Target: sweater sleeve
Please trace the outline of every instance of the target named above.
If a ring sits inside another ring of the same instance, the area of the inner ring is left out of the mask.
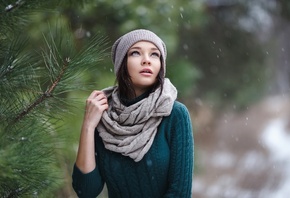
[[[164,197],[169,198],[174,198],[178,197],[183,198],[191,198],[192,181],[193,173],[194,149],[194,143],[192,127],[191,121],[188,110],[183,104],[176,102],[174,108],[172,112],[171,129],[169,140],[170,150],[170,161],[168,177],[168,189]]]
[[[97,165],[93,171],[85,174],[81,172],[79,168],[74,164],[73,172],[72,177],[72,185],[74,190],[78,196],[78,197],[83,198],[90,198],[97,197],[102,191],[104,184],[104,182],[101,176]]]

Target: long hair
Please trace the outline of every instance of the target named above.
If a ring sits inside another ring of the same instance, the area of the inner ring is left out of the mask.
[[[136,94],[134,90],[132,81],[128,71],[127,64],[127,56],[126,54],[121,64],[121,66],[117,73],[116,82],[117,80],[119,96],[124,97],[130,99],[132,99],[136,97]],[[165,71],[163,63],[163,57],[161,56],[160,58],[161,66],[160,70],[156,78],[157,80],[155,84],[153,85],[152,86],[152,91],[155,91],[160,85],[161,90],[160,94],[162,93],[163,89],[163,85],[165,73]]]

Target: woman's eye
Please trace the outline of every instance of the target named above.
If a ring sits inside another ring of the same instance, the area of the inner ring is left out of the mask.
[[[155,52],[151,54],[153,55],[152,56],[156,57],[160,57],[159,53]]]
[[[137,56],[141,54],[137,51],[133,51],[129,54],[132,56]]]

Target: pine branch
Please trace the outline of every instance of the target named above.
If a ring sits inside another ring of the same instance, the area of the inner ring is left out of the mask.
[[[6,6],[5,10],[6,12],[10,12],[15,9],[19,7],[23,4],[24,4],[24,1],[20,0],[18,0],[14,3],[16,4],[10,4],[7,6]]]
[[[62,132],[59,128],[62,123],[62,113],[70,111],[67,107],[73,105],[67,93],[74,90],[79,90],[83,79],[80,75],[86,75],[85,70],[97,69],[96,65],[104,56],[104,39],[99,37],[90,38],[90,44],[78,48],[74,45],[76,41],[71,29],[66,26],[66,22],[61,20],[57,24],[55,20],[50,21],[50,16],[59,15],[66,7],[72,5],[78,5],[85,0],[54,0],[50,1],[42,0],[4,0],[0,6],[0,97],[0,197],[45,197],[60,187],[63,179],[60,168],[61,162],[58,151],[67,141],[62,140]],[[43,14],[43,21],[49,19],[47,23],[56,24],[52,26],[41,28],[44,33],[44,40],[34,44],[29,40],[24,41],[28,28],[31,20],[39,20],[40,10]],[[37,19],[32,15],[37,14]]]
[[[28,114],[39,105],[45,101],[47,99],[51,97],[53,97],[53,92],[61,80],[63,76],[69,65],[70,59],[68,58],[66,58],[64,62],[63,66],[59,74],[56,79],[51,85],[45,92],[41,94],[41,96],[32,103],[25,109],[21,112],[14,118],[12,123],[16,123]]]

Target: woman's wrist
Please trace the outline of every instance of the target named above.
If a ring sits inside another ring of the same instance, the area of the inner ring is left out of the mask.
[[[89,133],[94,132],[96,127],[95,125],[88,123],[84,122],[82,126],[82,132]]]

